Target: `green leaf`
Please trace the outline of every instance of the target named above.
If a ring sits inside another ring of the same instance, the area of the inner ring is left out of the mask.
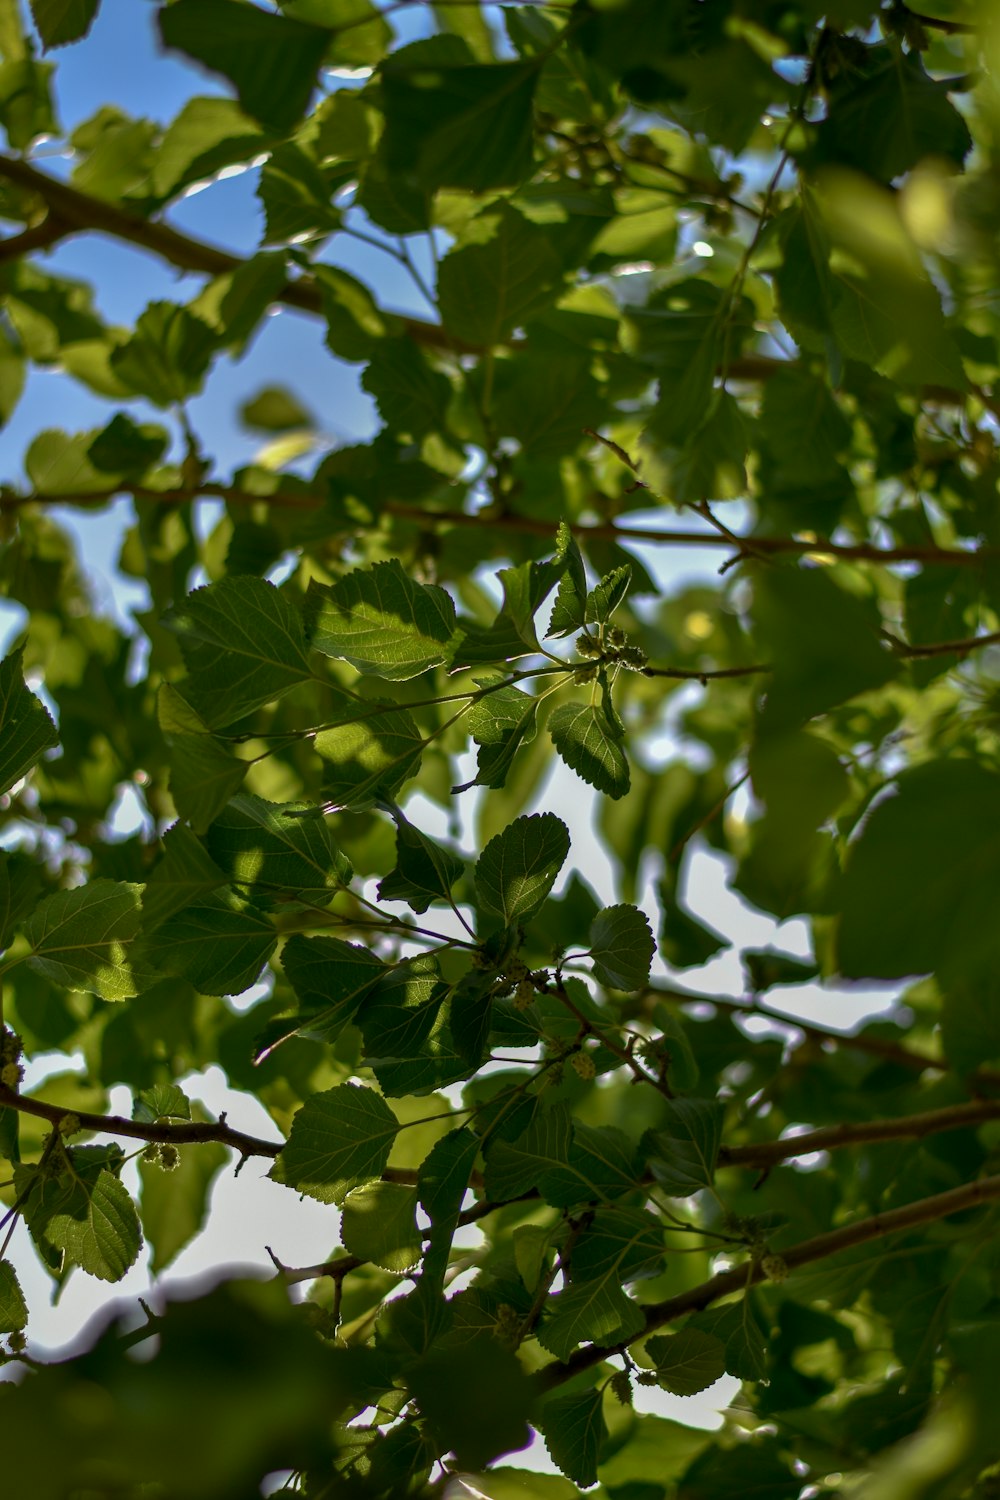
[[[465,717],[465,725],[479,748],[477,755],[477,775],[472,781],[454,789],[457,794],[475,784],[495,788],[503,786],[509,769],[520,746],[531,742],[534,737],[538,699],[514,687],[503,687],[472,704]],[[498,679],[476,678],[477,685],[483,687]]]
[[[764,1337],[753,1311],[750,1298],[745,1294],[739,1301],[702,1311],[688,1327],[711,1334],[725,1344],[725,1371],[741,1380],[760,1381],[767,1376],[767,1358]]]
[[[65,1252],[67,1258],[98,1279],[112,1282],[120,1280],[135,1262],[142,1245],[142,1237],[137,1210],[128,1192],[115,1174],[104,1167],[89,1190],[78,1177],[78,1187],[66,1211],[54,1213],[47,1221],[44,1234],[51,1244]]]
[[[450,1030],[456,1048],[469,1067],[479,1068],[489,1052],[489,1041],[493,1019],[492,991],[495,981],[495,976],[478,968],[472,968],[453,986],[449,1010]]]
[[[617,723],[611,721],[602,704],[563,704],[552,713],[547,723],[553,744],[560,757],[588,783],[616,801],[627,793],[631,784],[629,765],[621,743],[623,736]]]
[[[240,793],[229,802],[207,831],[206,846],[211,856],[234,884],[247,889],[260,906],[299,901],[326,904],[336,890],[348,884],[354,875],[351,864],[334,843],[327,821],[308,815],[313,809],[309,803],[272,803],[248,793]]]
[[[58,892],[44,899],[24,924],[23,933],[32,950],[28,964],[54,982],[71,989],[95,992],[105,1000],[120,1001],[135,995],[150,981],[149,971],[135,964],[130,949],[139,927],[142,888],[138,885],[98,878],[72,890]]]
[[[441,317],[450,333],[473,346],[490,347],[502,341],[517,326],[526,322],[556,297],[563,283],[563,263],[542,226],[535,225],[510,206],[504,204],[486,211],[475,220],[476,239],[450,251],[442,260],[437,284]]]
[[[203,835],[234,793],[242,786],[249,764],[233,756],[220,741],[206,733],[196,735],[170,735],[170,793],[179,814],[187,820],[196,833]]]
[[[646,1210],[616,1206],[597,1208],[572,1248],[572,1265],[574,1280],[616,1279],[620,1284],[657,1268],[663,1260],[664,1250],[663,1225],[653,1214]]]
[[[549,1310],[538,1336],[543,1347],[564,1361],[580,1343],[587,1342],[604,1348],[637,1337],[646,1325],[642,1309],[619,1286],[609,1279],[584,1281],[565,1288],[548,1301]]]
[[[612,989],[636,991],[648,982],[655,945],[646,915],[634,906],[623,904],[603,909],[594,919],[590,928],[590,955],[593,960],[595,979]]]
[[[308,937],[297,933],[288,940],[281,952],[282,967],[298,998],[303,1015],[274,1025],[291,1028],[283,1034],[297,1034],[300,1030],[305,1034],[333,1042],[355,1014],[362,1001],[384,975],[384,965],[369,949],[331,937]]]
[[[777,373],[765,386],[760,432],[767,456],[768,483],[783,491],[829,484],[831,472],[838,473],[840,460],[851,445],[852,430],[825,381],[799,370]]]
[[[655,1179],[672,1196],[685,1197],[712,1185],[720,1145],[725,1109],[723,1103],[701,1099],[675,1099],[662,1101],[661,1113],[664,1123],[657,1129],[646,1133],[643,1144]]]
[[[600,1388],[580,1393],[572,1393],[547,1401],[542,1409],[540,1424],[549,1454],[562,1473],[577,1484],[586,1487],[596,1484],[600,1452],[608,1434],[603,1414],[603,1394]]]
[[[413,177],[427,191],[450,186],[476,192],[516,185],[531,173],[533,162],[533,99],[539,67],[534,63],[505,62],[482,65],[463,58],[464,46],[443,47],[441,38],[399,49],[382,64],[381,84],[386,123],[384,150],[389,172]],[[456,52],[460,60],[457,66],[452,61]]]
[[[183,52],[229,80],[235,88],[242,108],[280,135],[291,130],[308,107],[330,37],[325,29],[262,11],[233,0],[177,0],[159,12],[158,21],[164,46]]]
[[[283,433],[298,429],[312,428],[316,421],[291,391],[279,386],[265,386],[255,396],[240,407],[239,414],[241,424],[249,430],[268,434]]]
[[[108,475],[95,466],[88,454],[96,435],[92,432],[69,434],[59,429],[46,429],[36,435],[25,453],[25,470],[34,490],[41,495],[55,496],[67,493],[73,495],[106,494],[112,485]]]
[[[448,660],[450,644],[455,630],[455,610],[450,596],[441,588],[414,582],[396,559],[365,569],[354,569],[329,588],[312,582],[307,598],[306,609],[310,644],[327,655],[345,660],[362,672],[374,674],[395,682],[408,679]]]
[[[308,154],[292,143],[285,143],[272,152],[261,173],[258,192],[265,215],[265,243],[281,245],[297,237],[320,238],[336,231],[341,225],[341,214],[331,201],[334,188]]]
[[[26,362],[10,339],[6,332],[1,332],[0,337],[0,428],[6,425],[17,406],[23,392],[26,378]]]
[[[405,782],[417,773],[426,741],[413,717],[402,707],[365,699],[355,707],[345,706],[341,711],[341,722],[318,733],[313,745],[325,764],[323,786],[331,807],[363,811],[377,802],[393,798]]]
[[[677,1396],[691,1396],[708,1389],[726,1372],[725,1346],[719,1337],[690,1325],[672,1336],[657,1336],[648,1340],[645,1347],[647,1355],[655,1362],[657,1379],[662,1388]]]
[[[608,1202],[633,1192],[641,1180],[633,1141],[616,1127],[591,1127],[578,1123],[573,1126],[572,1149],[566,1162],[553,1165],[543,1170],[538,1180],[539,1190],[547,1202],[557,1207],[570,1207],[581,1202]]]
[[[498,1202],[516,1198],[536,1187],[542,1174],[552,1168],[568,1163],[572,1140],[572,1126],[564,1105],[548,1109],[539,1109],[529,1127],[513,1143],[494,1137],[486,1152],[485,1184],[488,1197]]]
[[[573,1283],[546,1303],[546,1317],[539,1336],[542,1346],[565,1360],[577,1344],[585,1341],[605,1346],[636,1337],[644,1327],[644,1311],[623,1292],[622,1283],[657,1267],[663,1260],[663,1230],[652,1214],[631,1209],[598,1209],[574,1245],[571,1259]]]
[[[188,185],[211,178],[217,172],[233,164],[249,160],[259,153],[268,141],[258,125],[231,100],[217,97],[196,97],[187,101],[179,113],[171,122],[157,146],[152,169],[152,185],[156,195],[165,198],[172,196]]]
[[[182,977],[203,993],[216,995],[239,994],[255,982],[276,945],[277,933],[271,922],[257,909],[227,890],[203,896],[164,921],[144,944],[143,956],[161,972]]]
[[[451,384],[443,375],[433,369],[412,338],[384,339],[373,349],[362,379],[362,387],[374,397],[383,423],[398,437],[408,436],[416,442],[432,432],[445,430],[448,404],[452,394]]]
[[[0,794],[6,792],[24,777],[45,751],[59,744],[59,735],[49,713],[25,685],[22,673],[23,648],[19,648],[0,662]]]
[[[142,923],[144,931],[149,932],[196,899],[226,883],[228,876],[212,859],[190,828],[178,822],[163,835],[163,855],[154,868],[142,896]]]
[[[453,658],[453,666],[473,665],[533,654],[539,650],[535,617],[541,605],[567,567],[566,558],[558,556],[545,562],[530,561],[515,567],[500,569],[497,576],[504,589],[504,603],[491,627],[485,628],[463,620]]]
[[[967,122],[947,97],[956,80],[936,80],[927,75],[919,51],[902,52],[898,47],[876,46],[865,48],[860,60],[841,73],[830,91],[828,111],[815,133],[814,161],[841,164],[875,176],[887,183],[911,170],[926,156],[947,157],[960,167],[973,145]]]
[[[133,1120],[142,1123],[153,1123],[165,1119],[191,1120],[191,1104],[183,1091],[177,1084],[158,1084],[138,1093],[134,1101],[132,1113]]]
[[[1000,814],[1000,776],[969,759],[931,761],[900,774],[894,792],[874,808],[849,852],[840,893],[841,913],[837,946],[838,967],[845,976],[883,978],[945,970],[950,973],[975,975],[992,970],[1000,953],[995,913],[1000,894],[1000,852],[992,831]]]
[[[353,1189],[343,1203],[341,1233],[344,1246],[351,1253],[396,1274],[402,1274],[414,1268],[421,1261],[422,1237],[416,1225],[417,1190],[393,1183],[374,1181]]]
[[[32,859],[24,853],[9,853],[0,851],[0,951],[7,948],[13,939],[18,923],[37,906],[43,887],[41,873]]]
[[[378,885],[379,901],[405,900],[414,912],[422,915],[435,900],[452,904],[451,889],[465,871],[464,861],[423,833],[407,820],[398,808],[392,806],[391,811],[396,823],[396,866]]]
[[[838,587],[821,568],[775,567],[761,572],[755,582],[753,612],[761,653],[773,666],[761,722],[771,732],[791,728],[861,693],[884,686],[899,674],[899,664],[880,643],[878,614],[875,606]]]
[[[391,336],[397,320],[379,307],[369,288],[341,268],[321,264],[316,266],[315,275],[322,294],[324,315],[327,321],[327,345],[338,358],[350,361],[376,361],[382,343]],[[438,390],[436,379],[425,365],[420,365],[428,378],[427,383],[418,375],[417,382],[418,407],[426,403],[429,392]],[[383,394],[389,403],[389,410],[395,409],[391,395],[398,397],[406,392],[408,382],[402,377],[395,382],[390,379],[385,382]],[[405,359],[409,358],[412,371],[414,347],[410,342]],[[379,391],[366,383],[365,387],[378,397]],[[397,348],[399,341],[392,339],[392,347]],[[380,383],[375,375],[375,388]],[[385,421],[390,420],[383,410]]]
[[[382,15],[372,0],[280,0],[281,10],[291,18],[331,28],[326,58],[328,63],[362,68],[378,64],[394,38],[388,22]]]
[[[118,412],[90,444],[86,454],[91,464],[103,473],[140,477],[163,457],[169,440],[167,431],[158,425],[150,424],[136,425],[125,412]]]
[[[343,1204],[351,1189],[381,1177],[400,1124],[383,1099],[373,1089],[347,1084],[311,1096],[295,1115],[289,1139],[279,1159],[286,1184],[323,1202]]]
[[[647,435],[658,442],[683,447],[711,415],[716,370],[722,357],[729,328],[729,353],[735,355],[753,324],[753,307],[744,296],[732,308],[721,290],[703,281],[687,279],[667,289],[647,306],[627,310],[622,326],[622,343],[627,353],[659,377],[658,400],[647,426]]]
[[[165,1171],[160,1166],[140,1160],[140,1214],[144,1236],[151,1249],[150,1268],[157,1275],[167,1268],[205,1225],[212,1185],[218,1174],[230,1159],[230,1153],[220,1143],[208,1142],[180,1149],[179,1160],[174,1170]]]
[[[250,576],[228,577],[190,594],[163,622],[178,635],[189,676],[183,687],[193,706],[211,728],[225,726],[310,678],[302,622],[285,595],[268,582]]]
[[[208,285],[193,306],[198,315],[211,326],[220,345],[236,355],[242,354],[273,303],[279,299],[286,285],[287,269],[284,253],[278,252],[256,254],[231,271],[218,277]]]
[[[479,899],[485,909],[498,915],[508,924],[530,918],[539,908],[551,889],[569,853],[569,833],[564,823],[552,814],[546,813],[517,819],[487,844],[475,867],[475,880]]]
[[[26,1327],[28,1316],[27,1306],[14,1268],[8,1260],[0,1260],[0,1333],[20,1332]]]
[[[526,1420],[532,1411],[534,1395],[532,1385],[513,1350],[498,1345],[488,1334],[481,1333],[455,1348],[433,1349],[408,1375],[407,1380],[441,1451],[454,1451],[456,1463],[465,1471],[479,1467],[508,1452],[525,1446],[530,1438]]]
[[[467,1076],[470,1067],[456,1046],[440,1008],[449,988],[440,981],[433,958],[414,960],[390,970],[364,1002],[357,1021],[364,1038],[364,1052],[384,1093],[396,1097],[408,1094],[425,1094]]]
[[[99,8],[100,0],[30,0],[33,19],[45,48],[57,47],[78,41],[87,35]]]
[[[112,372],[129,389],[163,408],[174,406],[199,392],[217,343],[215,331],[186,308],[166,301],[158,301],[150,304],[138,320],[132,338],[112,351],[110,362]]]
[[[430,1221],[429,1244],[423,1260],[422,1274],[443,1287],[453,1237],[458,1225],[462,1206],[480,1145],[479,1138],[466,1126],[452,1131],[436,1143],[419,1169],[418,1196],[420,1205]]]
[[[631,583],[631,568],[628,564],[614,569],[604,576],[587,597],[585,619],[586,623],[605,624],[626,597]]]

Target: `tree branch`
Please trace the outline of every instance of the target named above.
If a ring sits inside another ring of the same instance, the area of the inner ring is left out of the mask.
[[[767,1143],[720,1148],[718,1165],[763,1169],[816,1152],[897,1139],[919,1139],[925,1136],[973,1126],[1000,1117],[1000,1100],[972,1100],[956,1105],[892,1119],[837,1124]]]
[[[47,243],[83,232],[97,232],[130,243],[161,257],[182,271],[218,276],[237,270],[246,263],[244,259],[218,247],[182,233],[163,223],[145,219],[111,202],[100,200],[35,168],[26,161],[0,154],[0,177],[37,194],[46,203],[60,230]],[[302,276],[288,280],[273,300],[317,317],[323,314],[322,290],[312,277]],[[468,352],[470,348],[446,333],[440,326],[399,314],[406,333],[417,342],[438,348]],[[39,248],[35,245],[22,244],[22,249]],[[2,247],[10,252],[9,240]]]
[[[660,667],[647,666],[642,668],[640,675],[652,678],[663,678],[687,681],[696,681],[705,686],[709,680],[717,679],[736,678],[769,673],[772,669],[769,664],[753,664],[727,668],[702,670],[694,668]]]
[[[42,246],[81,232],[100,232],[158,255],[180,270],[215,276],[234,271],[247,263],[243,258],[178,231],[163,222],[146,219],[118,205],[93,197],[16,157],[0,154],[0,177],[40,196],[61,227],[53,239],[40,242]],[[458,339],[441,325],[397,313],[404,332],[418,344],[452,353],[482,353],[482,349]],[[729,380],[757,382],[794,367],[796,362],[763,355],[752,354],[731,360],[723,372]],[[314,316],[323,316],[322,290],[314,278],[303,275],[289,280],[273,300]],[[927,386],[921,389],[920,398],[946,405],[964,406],[966,393],[936,386]],[[982,398],[993,412],[1000,414],[1000,404],[983,391]],[[753,548],[759,551],[778,550],[761,539],[753,539]],[[22,242],[20,253],[41,246]],[[813,550],[834,551],[830,546]],[[920,560],[911,556],[895,560]]]
[[[949,1072],[952,1066],[947,1059],[930,1057],[884,1038],[870,1037],[862,1033],[843,1033],[772,1009],[757,1002],[746,1002],[713,995],[701,995],[691,992],[649,987],[645,995],[679,1004],[707,1004],[736,1013],[759,1017],[789,1027],[822,1044],[828,1043],[866,1053],[918,1072],[928,1071]],[[978,1068],[968,1075],[971,1084],[1000,1088],[1000,1070]]]
[[[57,491],[51,493],[0,491],[0,513],[11,512],[28,505],[99,505],[124,495],[155,504],[176,505],[193,503],[199,499],[216,499],[233,505],[269,505],[284,509],[314,510],[325,504],[324,498],[285,490],[263,494],[208,480],[198,486],[161,489],[123,481],[101,491]],[[766,536],[742,539],[734,533],[735,542],[748,541],[758,553],[769,555],[829,556],[848,561],[866,561],[883,565],[910,562],[922,564],[977,567],[986,562],[1000,561],[1000,546],[981,545],[973,550],[930,546],[879,547],[868,543],[845,544],[821,540]],[[485,528],[545,538],[555,537],[557,524],[532,517],[508,514],[494,517],[487,512],[472,513],[452,510],[430,510],[390,499],[383,507],[383,513],[427,527]],[[571,531],[586,544],[588,538],[625,545],[638,542],[672,546],[732,547],[735,543],[721,534],[626,526],[601,521],[572,524]],[[646,675],[681,675],[682,669],[650,669]],[[726,675],[739,675],[768,669],[757,666],[730,670]],[[700,680],[705,674],[692,669],[686,673],[693,680]],[[990,644],[989,638],[977,637],[974,644]],[[943,647],[954,652],[958,643],[948,642]],[[928,655],[932,648],[912,648]]]
[[[778,1252],[790,1272],[875,1240],[959,1213],[1000,1198],[1000,1176],[993,1176],[851,1223]],[[551,1390],[616,1354],[622,1354],[632,1344],[685,1315],[700,1311],[725,1297],[743,1292],[747,1287],[767,1279],[760,1260],[729,1269],[673,1297],[645,1307],[645,1329],[635,1337],[607,1347],[590,1345],[580,1349],[567,1361],[549,1364],[534,1377],[541,1392]]]
[[[993,645],[1000,644],[1000,632],[928,644],[908,644],[887,631],[882,633],[890,645],[894,653],[905,659],[919,659],[950,655],[966,656],[974,650]]]
[[[0,264],[14,260],[33,251],[48,249],[72,232],[69,226],[50,210],[38,224],[28,227],[17,234],[0,237]]]
[[[144,1123],[117,1116],[77,1110],[19,1094],[0,1084],[0,1106],[46,1120],[57,1127],[71,1115],[79,1124],[79,1129],[146,1141],[178,1145],[213,1142],[228,1146],[244,1157],[253,1156],[275,1158],[283,1148],[284,1142],[271,1142],[234,1130],[226,1124],[224,1116],[217,1122]]]

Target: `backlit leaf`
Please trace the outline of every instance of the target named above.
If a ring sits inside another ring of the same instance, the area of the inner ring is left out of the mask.
[[[399,1126],[395,1115],[376,1091],[349,1083],[312,1096],[296,1114],[289,1139],[279,1159],[287,1185],[324,1202],[343,1203],[351,1189],[381,1177]]]

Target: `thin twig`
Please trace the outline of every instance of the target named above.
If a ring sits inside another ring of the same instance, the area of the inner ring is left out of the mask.
[[[759,663],[720,669],[707,669],[646,666],[640,669],[640,675],[652,678],[664,678],[685,681],[695,681],[705,685],[712,679],[738,678],[772,672],[772,666]]]
[[[1000,644],[1000,631],[971,637],[926,644],[908,644],[887,631],[882,631],[883,635],[890,645],[894,653],[906,659],[919,659],[950,655],[965,656],[975,650],[994,645]]]

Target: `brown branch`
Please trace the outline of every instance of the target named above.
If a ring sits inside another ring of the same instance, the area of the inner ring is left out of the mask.
[[[316,509],[325,503],[323,497],[285,491],[263,494],[208,480],[199,486],[159,489],[123,481],[102,491],[16,492],[10,489],[0,492],[0,514],[32,504],[99,505],[122,495],[157,504],[174,505],[193,503],[202,497],[237,505],[269,504],[284,509]],[[1000,561],[1000,547],[982,545],[973,550],[927,546],[880,547],[866,543],[848,544],[819,540],[767,536],[750,538],[756,552],[773,555],[828,556],[850,561],[867,561],[884,565],[907,562],[977,567],[985,562]],[[488,528],[545,538],[554,537],[558,524],[531,517],[507,514],[495,517],[486,512],[472,513],[450,510],[431,510],[391,500],[382,506],[383,513],[427,527]],[[721,534],[623,526],[611,521],[572,524],[571,531],[586,544],[587,538],[624,544],[639,542],[673,546],[730,547],[733,543]],[[693,669],[687,674],[695,681],[706,675]],[[680,675],[682,669],[669,669],[670,675]],[[752,666],[739,672],[765,670]],[[667,675],[651,669],[648,675]],[[735,668],[728,675],[738,675]]]
[[[233,1129],[226,1124],[224,1115],[216,1122],[140,1122],[123,1117],[78,1110],[20,1094],[0,1084],[0,1108],[10,1108],[18,1112],[46,1120],[57,1128],[70,1117],[75,1123],[75,1131],[101,1133],[154,1143],[176,1145],[217,1143],[233,1149],[243,1158],[258,1157],[277,1158],[286,1142],[270,1142]],[[386,1168],[381,1175],[381,1180],[408,1186],[416,1185],[418,1173],[410,1168]],[[474,1217],[482,1217],[482,1205],[476,1205],[481,1210]],[[488,1211],[500,1206],[491,1204]]]
[[[908,644],[886,631],[882,633],[888,641],[894,653],[905,659],[919,659],[950,655],[966,656],[972,651],[985,647],[1000,644],[1000,632],[928,644]]]
[[[36,250],[49,249],[72,232],[69,226],[50,210],[38,224],[31,226],[16,234],[0,238],[0,265]]]
[[[0,155],[0,177],[40,196],[61,228],[51,242],[82,232],[98,232],[137,246],[159,256],[182,271],[216,276],[235,271],[247,263],[244,259],[216,246],[177,231],[165,223],[145,219],[113,203],[100,200],[41,171],[21,159]],[[323,315],[323,300],[320,286],[312,277],[302,276],[289,280],[277,293],[274,301],[315,316]],[[401,315],[403,330],[417,342],[434,347],[469,352],[470,347],[455,339],[439,326]],[[24,244],[23,249],[38,248]]]
[[[864,1033],[845,1033],[794,1017],[755,1002],[740,1001],[714,995],[700,995],[695,992],[649,987],[644,996],[680,1004],[708,1004],[734,1013],[755,1016],[789,1027],[822,1044],[831,1044],[868,1054],[917,1072],[928,1070],[944,1073],[951,1070],[952,1064],[945,1058],[931,1057],[884,1038],[869,1036]],[[966,1075],[971,1086],[1000,1087],[1000,1070],[980,1067]]]
[[[920,1139],[928,1135],[974,1126],[989,1120],[1000,1118],[1000,1100],[974,1100],[955,1105],[897,1118],[835,1125],[766,1143],[720,1148],[718,1165],[763,1169],[816,1152],[898,1139]]]
[[[167,1143],[177,1145],[212,1142],[230,1147],[244,1157],[253,1156],[275,1158],[283,1148],[284,1142],[269,1142],[233,1129],[226,1124],[224,1116],[217,1122],[142,1123],[120,1116],[106,1115],[73,1109],[17,1093],[0,1084],[0,1105],[47,1121],[57,1127],[70,1116],[79,1123],[78,1128],[84,1131],[97,1132],[155,1143]]]
[[[652,678],[664,678],[685,681],[696,681],[704,685],[714,679],[739,678],[754,675],[770,673],[772,669],[769,664],[751,664],[749,665],[718,669],[705,669],[669,667],[660,668],[649,666],[641,668],[641,675]]]
[[[863,1219],[778,1252],[790,1272],[880,1238],[938,1220],[1000,1198],[1000,1175],[993,1176]],[[747,1287],[767,1279],[760,1260],[729,1269],[673,1297],[645,1306],[645,1327],[640,1335],[607,1347],[585,1346],[565,1361],[546,1365],[534,1378],[541,1392],[551,1390],[616,1354],[622,1354],[632,1344],[685,1315],[698,1312],[725,1297],[743,1292]]]

